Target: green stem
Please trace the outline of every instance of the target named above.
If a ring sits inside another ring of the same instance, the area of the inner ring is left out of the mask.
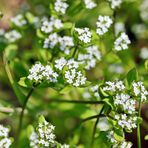
[[[141,148],[141,134],[140,127],[140,123],[138,123],[137,128],[137,138],[138,144],[138,148]],[[139,99],[138,104],[138,117],[142,116],[141,115],[141,99]]]
[[[55,102],[60,103],[69,103],[82,104],[102,104],[105,102],[101,101],[87,101],[79,100],[81,101],[73,100],[67,100],[55,99],[51,99],[47,101],[50,103],[54,102],[57,103]]]
[[[104,104],[103,106],[99,113],[96,121],[93,129],[92,139],[91,143],[91,147],[93,147],[95,138],[96,131],[97,129],[97,125],[101,116],[102,116],[102,113],[104,109]]]

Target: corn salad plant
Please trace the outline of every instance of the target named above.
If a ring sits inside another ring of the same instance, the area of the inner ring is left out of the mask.
[[[148,90],[148,46],[139,46],[143,40],[148,39],[148,4],[147,0],[99,0],[52,0],[44,1],[36,0],[24,2],[17,14],[10,21],[10,26],[8,30],[0,29],[0,37],[1,69],[0,75],[3,86],[2,88],[0,104],[0,111],[2,124],[0,124],[0,147],[5,148],[13,147],[16,148],[78,148],[128,148],[135,147],[136,143],[132,143],[129,138],[126,138],[127,133],[132,133],[136,128],[137,132],[137,147],[142,148],[141,126],[143,122],[141,115],[142,106],[147,102]],[[1,21],[6,14],[0,13]],[[148,139],[145,134],[145,140]],[[138,51],[139,47],[142,50]]]

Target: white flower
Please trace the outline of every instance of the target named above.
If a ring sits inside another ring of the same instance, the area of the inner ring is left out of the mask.
[[[100,35],[102,35],[106,33],[107,31],[108,33],[108,30],[113,22],[111,18],[108,16],[101,16],[101,14],[98,18],[98,21],[96,22],[97,28],[96,33]]]
[[[122,34],[115,40],[114,45],[115,50],[120,51],[120,50],[124,50],[128,49],[128,46],[131,42],[126,34],[123,32],[124,33],[120,33]]]
[[[42,26],[41,27],[41,31],[46,32],[44,33],[49,33],[53,31],[55,29],[59,29],[63,27],[63,24],[61,20],[56,18],[52,16],[50,19],[50,21],[46,20],[44,20]]]
[[[109,91],[113,92],[118,91],[123,91],[125,88],[125,86],[122,81],[116,81],[114,82],[108,81],[104,83],[108,86],[103,87],[104,92],[105,91]]]
[[[68,36],[65,36],[61,37],[56,33],[52,33],[54,34],[50,34],[48,37],[48,38],[45,39],[44,42],[43,48],[53,48],[57,45],[59,45],[60,50],[64,52],[64,53],[68,55],[70,52],[70,48],[74,46],[73,38]]]
[[[20,33],[18,31],[14,30],[10,31],[5,34],[5,37],[8,41],[9,42],[11,43],[16,41],[20,39],[22,37]]]
[[[89,43],[91,40],[92,34],[89,29],[89,28],[86,27],[82,29],[80,28],[75,28],[75,31],[78,33],[79,37],[78,36],[79,40],[80,40],[85,43]]]
[[[114,136],[114,132],[113,130],[109,131],[108,135],[107,136],[107,137],[112,144],[112,147],[115,148],[131,148],[132,147],[132,143],[128,141],[122,140],[124,141],[117,141]]]
[[[62,70],[65,65],[67,64],[67,60],[63,57],[62,57],[59,59],[55,60],[55,67],[60,70]]]
[[[23,15],[21,14],[18,15],[13,18],[11,18],[11,22],[16,25],[16,26],[21,27],[27,24],[27,21],[25,20]]]
[[[79,85],[84,85],[86,82],[86,77],[84,76],[83,75],[81,71],[77,71],[76,69],[71,69],[66,71],[65,72],[65,76],[64,74],[67,83],[68,83],[76,87],[81,86]]]
[[[148,59],[148,48],[146,47],[144,47],[141,49],[140,56],[142,59]]]
[[[58,74],[55,72],[53,70],[50,65],[43,66],[41,63],[37,63],[29,70],[29,74],[27,78],[32,81],[39,82],[40,82],[45,79],[46,80],[50,82],[57,82],[57,80]]]
[[[97,4],[91,0],[84,0],[84,2],[86,6],[87,9],[92,9],[97,6]]]
[[[121,93],[122,94],[117,94],[115,97],[114,105],[115,103],[115,105],[119,105],[123,107],[123,110],[128,112],[129,114],[133,114],[131,113],[135,112],[136,108],[136,100],[135,100],[131,98],[130,97],[129,95]]]
[[[38,148],[45,147],[49,148],[47,147],[52,147],[55,142],[55,137],[56,137],[54,133],[54,131],[55,127],[47,122],[46,120],[45,122],[38,124],[38,125],[35,131],[32,132],[29,139],[30,139],[30,147],[33,148]]]
[[[91,87],[91,90],[96,98],[100,97],[99,92],[98,93],[99,86],[97,85],[95,85]]]
[[[68,7],[68,5],[65,1],[67,0],[56,0],[56,2],[54,4],[54,9],[58,12],[64,14],[65,14],[66,11]]]
[[[57,33],[52,33],[54,34],[50,34],[48,37],[48,38],[45,39],[44,43],[43,48],[54,48],[59,42],[59,35],[58,37]]]
[[[90,68],[94,68],[96,64],[97,61],[101,60],[101,55],[100,51],[99,51],[97,46],[90,46],[85,49],[86,53],[85,54],[81,54],[81,52],[78,56],[78,61],[79,61],[83,64],[85,65],[85,69],[89,70]]]
[[[9,132],[9,129],[5,127],[2,125],[0,125],[0,147],[3,148],[9,148],[12,143],[12,142],[8,136]]]
[[[139,100],[140,98],[142,102],[143,102],[147,100],[148,92],[145,88],[143,84],[144,83],[140,81],[138,82],[133,82],[132,87],[133,85],[133,89],[135,96],[139,96]]]
[[[123,0],[108,0],[111,4],[111,8],[114,9],[118,7],[120,7],[121,4]]]
[[[70,52],[70,47],[73,47],[74,45],[73,38],[68,36],[62,36],[64,37],[60,37],[59,40],[60,47],[61,51],[65,51],[63,52],[68,55]]]
[[[132,129],[137,127],[137,122],[136,124],[137,118],[136,116],[132,117],[133,116],[128,116],[125,114],[118,114],[120,115],[116,115],[115,118],[117,120],[117,124],[121,127],[128,131],[132,130]]]

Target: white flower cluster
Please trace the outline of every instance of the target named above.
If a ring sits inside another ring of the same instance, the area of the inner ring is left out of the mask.
[[[114,82],[108,81],[104,83],[108,86],[103,87],[103,90],[106,91],[116,92],[117,91],[123,91],[125,88],[125,86],[123,82],[121,81],[116,81]]]
[[[40,148],[44,147],[47,148],[52,147],[55,142],[55,137],[56,137],[54,133],[54,131],[55,127],[47,122],[48,121],[44,121],[44,123],[40,123],[37,128],[36,131],[33,131],[30,136],[30,147],[33,148]]]
[[[21,14],[18,15],[13,18],[11,18],[11,22],[15,25],[19,27],[21,27],[27,24],[27,20],[25,20],[23,15]]]
[[[65,14],[68,7],[68,5],[65,1],[67,0],[56,0],[56,2],[54,4],[54,9],[58,12],[64,14]]]
[[[84,0],[85,5],[87,9],[92,9],[97,6],[97,4],[91,0]]]
[[[5,127],[2,125],[0,125],[0,147],[3,148],[9,148],[11,146],[12,142],[8,136],[9,132],[9,129]]]
[[[140,14],[142,19],[145,21],[147,21],[148,19],[148,1],[147,0],[143,0],[143,1],[140,7],[141,14]]]
[[[43,66],[41,63],[37,63],[28,71],[30,72],[27,78],[30,80],[37,82],[40,82],[45,79],[46,80],[52,82],[57,82],[57,80],[58,74],[55,72],[53,70],[50,65]]]
[[[124,141],[126,140],[120,141],[120,142],[115,139],[114,135],[114,131],[112,130],[111,132],[110,130],[107,136],[107,137],[112,144],[112,147],[115,148],[131,148],[132,147],[132,143],[130,142]]]
[[[132,129],[137,127],[136,123],[137,121],[137,117],[136,116],[132,117],[133,116],[128,116],[125,114],[117,114],[116,113],[115,118],[117,121],[118,125],[128,131],[132,130]]]
[[[14,30],[10,31],[6,33],[5,32],[5,37],[8,41],[9,42],[11,43],[16,41],[20,39],[22,37],[20,33],[18,31]]]
[[[67,60],[63,57],[62,57],[59,59],[55,60],[55,66],[58,70],[62,70],[65,65],[66,67],[67,65],[68,69],[74,68],[77,69],[79,67],[79,63],[72,58],[72,59]]]
[[[48,38],[45,39],[44,43],[43,48],[53,48],[57,45],[61,46],[60,47],[60,50],[64,52],[65,54],[69,54],[70,52],[70,48],[74,46],[73,38],[69,36],[65,36],[61,37],[56,33],[52,33],[54,34],[50,34],[48,37]]]
[[[111,8],[114,9],[118,7],[120,7],[121,4],[123,0],[108,0],[111,4]]]
[[[48,20],[44,20],[42,26],[41,27],[41,31],[45,33],[49,33],[53,31],[55,29],[59,29],[63,27],[63,24],[61,20],[56,18],[52,16],[48,22]]]
[[[108,16],[101,16],[101,14],[98,18],[98,21],[96,22],[97,28],[96,33],[100,35],[102,35],[106,33],[107,31],[108,33],[108,30],[112,24],[113,23],[112,19]]]
[[[140,98],[142,102],[143,102],[147,100],[148,92],[145,88],[143,84],[144,83],[140,81],[138,82],[133,82],[132,87],[133,85],[133,89],[135,96],[140,97],[139,100]]]
[[[131,42],[128,37],[123,31],[120,36],[115,40],[114,45],[115,50],[119,51],[128,49],[128,46]]]
[[[94,68],[96,66],[96,62],[100,60],[101,59],[101,55],[100,51],[99,51],[97,46],[90,46],[85,49],[86,53],[85,54],[81,54],[81,52],[78,56],[78,61],[79,61],[83,64],[85,65],[85,69],[89,70],[90,68]]]
[[[91,33],[89,28],[85,27],[86,28],[81,29],[83,28],[75,28],[75,31],[78,33],[79,37],[78,36],[79,40],[80,40],[85,43],[89,43],[90,42],[92,37],[92,33]]]
[[[128,94],[120,93],[122,94],[117,94],[115,97],[114,105],[115,103],[115,105],[119,105],[123,107],[123,110],[130,114],[133,114],[135,112],[136,108],[136,100],[135,100],[131,98],[130,97]]]
[[[143,47],[141,50],[140,55],[141,58],[145,60],[148,59],[148,48],[147,47]]]
[[[76,70],[78,69],[71,68],[73,69],[66,70],[65,72],[65,76],[66,82],[76,87],[81,86],[79,85],[84,85],[86,82],[86,77],[81,73],[83,72]]]

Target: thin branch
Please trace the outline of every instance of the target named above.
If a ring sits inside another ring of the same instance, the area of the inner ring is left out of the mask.
[[[92,148],[94,144],[94,142],[95,136],[98,122],[99,122],[100,117],[104,109],[104,104],[99,114],[98,115],[97,119],[94,126],[93,131],[91,145]]]
[[[67,100],[55,99],[51,99],[47,101],[50,103],[68,103],[81,104],[102,104],[105,102],[101,101],[88,101],[78,100],[80,101],[74,100]]]

